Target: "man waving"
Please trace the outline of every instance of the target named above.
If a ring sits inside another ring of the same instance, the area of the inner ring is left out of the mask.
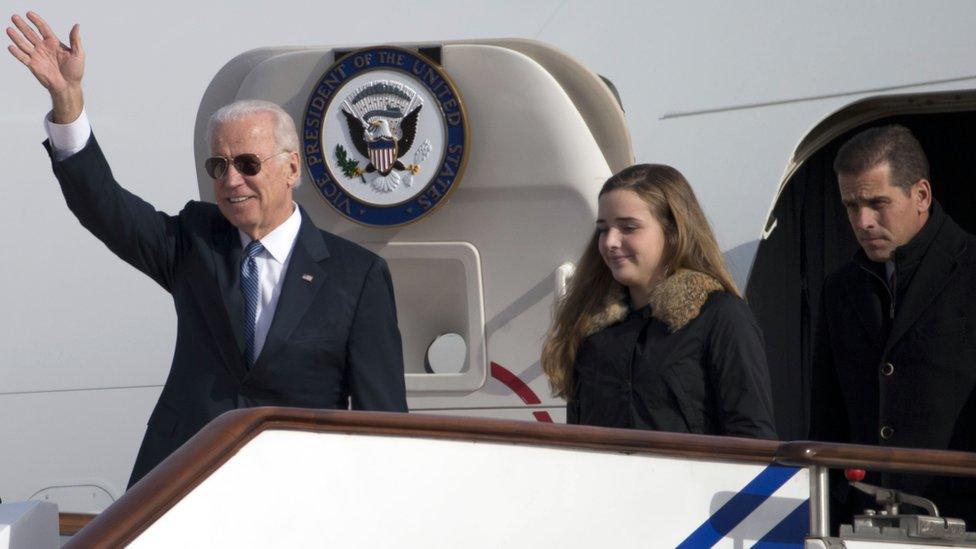
[[[85,57],[78,24],[73,27],[66,47],[38,14],[27,13],[28,22],[15,14],[7,33],[13,43],[8,50],[30,70],[51,96],[53,109],[44,123],[50,138],[45,144],[69,208],[89,230],[118,256],[152,278],[173,296],[178,318],[177,340],[170,373],[151,418],[129,482],[133,484],[218,414],[237,408],[264,405],[406,411],[401,345],[391,279],[386,263],[372,252],[315,227],[307,215],[293,200],[293,189],[300,181],[301,164],[295,123],[281,107],[265,101],[238,101],[213,113],[207,130],[212,155],[204,165],[213,182],[217,204],[190,201],[176,217],[162,213],[118,185],[86,119],[82,91]]]

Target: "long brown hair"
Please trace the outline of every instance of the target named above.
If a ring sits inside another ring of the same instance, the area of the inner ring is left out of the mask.
[[[665,238],[664,260],[669,274],[685,269],[707,274],[719,282],[726,291],[738,295],[738,291],[725,263],[710,226],[688,182],[678,170],[666,165],[642,164],[629,167],[610,177],[602,187],[598,196],[617,190],[629,190],[635,192],[647,205],[652,215],[663,226]],[[548,378],[554,396],[567,398],[573,395],[572,370],[578,349],[594,320],[604,309],[610,293],[620,288],[602,258],[598,249],[599,234],[594,231],[569,282],[566,295],[556,304],[553,322],[544,344],[541,359],[542,367]]]

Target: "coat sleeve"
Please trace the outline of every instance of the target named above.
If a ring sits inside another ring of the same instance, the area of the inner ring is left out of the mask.
[[[834,361],[827,311],[830,282],[829,278],[824,284],[815,338],[811,369],[810,417],[809,438],[813,440],[835,442],[850,442],[847,413]]]
[[[347,379],[353,409],[364,410],[407,412],[401,338],[398,327],[393,286],[388,266],[382,258],[376,257],[367,273],[357,306],[349,338],[347,353]]]
[[[719,421],[723,435],[770,439],[778,438],[774,426],[771,386],[761,331],[748,306],[739,297],[721,300],[711,332],[708,337],[708,368],[711,385],[718,402]]]
[[[81,223],[88,230],[118,256],[152,278],[169,292],[172,288],[179,243],[179,219],[157,211],[148,203],[120,186],[113,177],[111,170],[93,134],[84,148],[77,153],[61,161],[52,160],[53,171],[59,182],[68,207]],[[47,140],[44,144],[50,155],[52,150]]]

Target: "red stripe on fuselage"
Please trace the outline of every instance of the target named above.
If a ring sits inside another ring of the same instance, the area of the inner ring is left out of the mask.
[[[525,404],[539,404],[541,401],[531,388],[513,373],[495,362],[491,362],[491,375],[509,388],[518,395]]]

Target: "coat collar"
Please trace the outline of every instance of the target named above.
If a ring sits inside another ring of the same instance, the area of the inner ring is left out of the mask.
[[[932,243],[945,221],[946,216],[938,201],[933,200],[929,213],[929,217],[919,232],[908,243],[895,249],[892,257],[899,277],[907,269],[914,270]]]
[[[899,281],[910,281],[919,263],[933,243],[948,218],[938,201],[933,200],[927,221],[916,235],[907,243],[896,248],[891,255]],[[869,259],[862,248],[858,247],[853,259],[855,263],[877,274],[884,280],[888,279],[884,267],[884,262],[875,262]]]
[[[302,220],[296,245],[302,245],[308,253],[310,258],[314,261],[321,261],[329,257],[330,253],[320,230],[314,225],[306,211],[300,206],[298,206]]]
[[[665,324],[672,333],[680,329],[700,314],[700,310],[712,292],[724,289],[719,281],[707,274],[685,269],[679,269],[653,290],[649,304],[652,316]],[[624,319],[630,310],[626,288],[614,282],[599,311],[584,322],[583,336],[588,336]]]
[[[914,324],[921,316],[924,311],[945,287],[956,272],[967,246],[967,234],[950,217],[946,216],[932,242],[922,257],[910,282],[901,304],[897,306],[892,328],[885,346],[886,354],[893,346]]]

